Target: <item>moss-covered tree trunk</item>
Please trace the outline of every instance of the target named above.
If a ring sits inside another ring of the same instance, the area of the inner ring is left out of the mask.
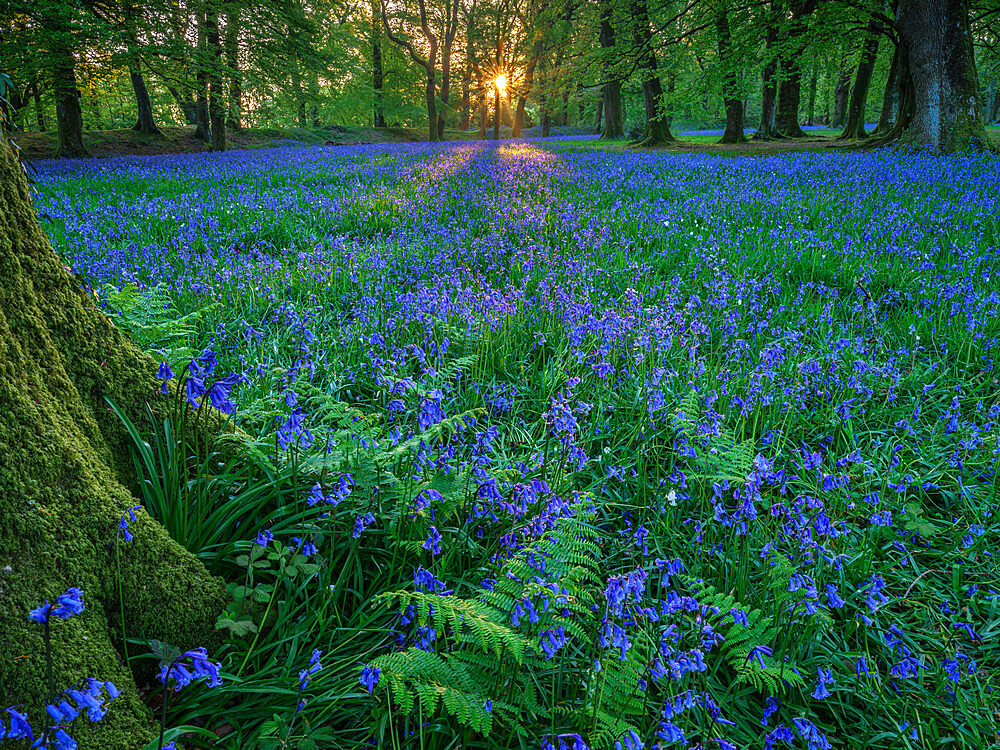
[[[159,525],[143,513],[131,527],[135,541],[122,544],[117,527],[123,512],[137,501],[127,488],[134,483],[127,435],[104,401],[109,396],[140,424],[147,402],[158,408],[155,363],[116,330],[61,263],[37,223],[23,172],[6,145],[0,145],[0,458],[0,706],[24,703],[36,727],[44,727],[45,669],[41,627],[28,621],[28,610],[76,585],[82,588],[86,611],[52,626],[56,690],[60,690],[85,677],[111,680],[124,691],[100,724],[78,719],[70,731],[82,747],[112,750],[138,748],[152,737],[152,722],[121,655],[120,607],[124,608],[126,636],[157,638],[186,648],[206,644],[214,635],[214,623],[226,600],[223,582],[213,577]]]
[[[971,148],[988,148],[988,142],[983,119],[982,105],[973,48],[968,0],[901,0],[896,9],[895,26],[906,46],[914,106],[912,121],[904,126],[903,139],[938,152],[951,153]]]

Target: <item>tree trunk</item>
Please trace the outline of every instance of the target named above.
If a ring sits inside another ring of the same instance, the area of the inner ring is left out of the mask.
[[[41,100],[40,85],[36,79],[32,88],[33,89],[32,94],[34,102],[35,112],[37,125],[39,132],[46,132],[46,122]]]
[[[222,73],[224,52],[220,37],[218,22],[218,10],[215,0],[210,0],[206,13],[206,20],[207,40],[209,56],[209,108],[212,142],[212,150],[223,151],[227,149],[225,118],[226,120],[225,92],[222,80]]]
[[[984,125],[970,23],[968,0],[900,0],[896,12],[895,27],[907,45],[909,70],[914,96],[914,114],[903,135],[905,140],[940,153],[953,153],[971,148],[981,149],[989,146]]]
[[[425,88],[429,128],[429,141],[436,142],[440,140],[436,103],[436,81],[434,67],[429,67],[426,74],[427,79]]]
[[[241,21],[240,16],[240,8],[234,4],[228,12],[225,42],[226,62],[229,78],[229,96],[227,118],[227,127],[234,131],[239,131],[243,128],[242,117],[242,79],[239,67],[239,33]]]
[[[292,91],[297,113],[297,123],[300,128],[306,128],[307,124],[306,117],[306,104],[302,89],[298,58],[297,57],[292,60],[291,75]]]
[[[645,129],[644,134],[638,145],[643,146],[654,146],[672,143],[674,139],[671,132],[664,103],[662,85],[659,77],[648,12],[647,0],[631,0],[634,42],[638,57],[637,69],[641,78],[645,118]]]
[[[899,57],[900,51],[898,46],[893,55],[885,87],[880,115],[876,128],[871,135],[876,136],[885,134],[889,131],[897,116],[899,80]]]
[[[815,108],[818,85],[818,75],[820,64],[814,60],[809,87],[809,97],[807,107],[807,126],[815,126]]]
[[[160,132],[154,121],[151,103],[146,85],[137,62],[130,61],[129,66],[130,79],[136,99],[137,111],[137,121],[132,129],[144,134],[159,134]]]
[[[82,142],[83,128],[82,111],[80,105],[80,93],[77,88],[72,53],[64,49],[60,55],[62,61],[53,70],[53,85],[56,101],[58,139],[58,152],[59,156],[79,157],[89,155]]]
[[[599,4],[600,17],[599,40],[604,58],[603,71],[605,82],[602,88],[602,94],[599,111],[603,110],[603,131],[599,120],[596,125],[601,139],[622,139],[625,135],[621,102],[621,80],[612,72],[615,61],[612,57],[616,46],[616,38],[613,23],[613,0],[601,0]]]
[[[437,113],[438,123],[438,136],[439,140],[445,140],[446,114],[449,108],[450,90],[450,81],[451,43],[445,43],[442,49],[442,80],[440,88],[440,98],[442,105],[442,109]]]
[[[595,114],[595,118],[593,130],[593,134],[600,134],[602,131],[603,117],[603,86],[601,96],[596,100]]]
[[[135,28],[135,7],[131,2],[126,4],[124,17],[126,42],[126,51],[128,59],[128,70],[136,101],[137,117],[133,130],[148,135],[161,133],[154,120],[152,107],[146,84],[141,72],[139,46]]]
[[[775,116],[775,122],[778,133],[785,137],[797,138],[806,136],[799,123],[799,112],[801,97],[801,60],[805,47],[803,39],[806,29],[805,19],[816,7],[818,0],[797,0],[792,8],[784,46],[784,53],[782,57],[782,74],[778,90],[778,101]]]
[[[865,116],[867,96],[878,52],[879,40],[877,23],[873,20],[869,25],[856,74],[843,132],[837,138],[841,140],[855,140],[867,137],[865,129]]]
[[[167,87],[168,91],[181,111],[187,125],[196,125],[198,121],[197,105],[191,97],[190,92],[186,90],[185,95],[181,94],[176,87],[168,85]]]
[[[525,69],[525,78],[523,88],[519,96],[512,124],[512,138],[521,138],[527,97],[531,91],[534,81],[534,72],[544,50],[544,39],[539,35],[532,47],[532,56]]]
[[[372,39],[372,63],[373,85],[373,125],[377,128],[386,126],[384,111],[384,79],[381,40],[381,25],[377,20],[377,12],[373,2]]]
[[[770,140],[776,137],[775,111],[778,87],[778,57],[776,49],[781,11],[781,6],[776,0],[772,0],[767,13],[765,37],[765,61],[762,71],[762,90],[761,119],[757,130],[752,137],[756,140]]]
[[[1000,86],[994,92],[992,103],[988,117],[988,123],[995,123],[1000,122]],[[36,98],[37,96],[37,89],[36,91]],[[42,123],[40,119],[40,126]]]
[[[471,120],[471,91],[472,71],[467,57],[467,62],[463,71],[462,86],[461,120],[460,119],[459,129],[464,131],[469,129]]]
[[[109,397],[137,424],[144,422],[147,401],[162,421],[167,402],[157,394],[156,363],[122,336],[68,272],[37,224],[24,173],[8,147],[0,147],[0,306],[0,518],[0,705],[22,704],[34,724],[46,727],[46,668],[41,627],[28,621],[28,610],[74,586],[82,588],[85,612],[51,628],[58,689],[89,677],[110,680],[123,691],[102,722],[75,722],[72,732],[82,748],[134,748],[153,738],[151,717],[119,652],[124,636],[160,639],[185,649],[213,643],[215,621],[228,601],[223,580],[210,576],[198,560],[169,537],[165,529],[140,510],[130,528],[135,540],[123,544],[118,527],[123,513],[138,502],[127,488],[136,486],[128,435],[105,401]],[[123,608],[126,633],[120,632]]]
[[[731,43],[731,35],[728,17],[728,10],[721,10],[716,18],[717,43],[720,63],[723,69],[722,76],[722,92],[726,115],[726,127],[720,142],[726,145],[745,142],[743,101],[740,95],[738,74],[735,62],[732,58]]]
[[[196,115],[196,126],[195,137],[207,142],[211,140],[208,100],[207,46],[206,25],[204,8],[200,7],[197,14],[196,93],[195,111]]]

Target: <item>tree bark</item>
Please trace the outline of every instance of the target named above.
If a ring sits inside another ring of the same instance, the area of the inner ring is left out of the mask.
[[[899,59],[900,51],[898,47],[893,54],[883,96],[883,100],[879,118],[876,128],[873,132],[873,136],[883,135],[889,131],[897,116],[899,80]]]
[[[37,79],[32,86],[32,94],[34,102],[35,112],[37,125],[39,132],[46,132],[46,122],[41,100],[40,85]]]
[[[781,15],[781,6],[778,0],[771,0],[770,6],[767,12],[765,36],[765,61],[762,71],[762,88],[761,119],[757,130],[752,137],[756,140],[772,140],[777,136],[775,118],[778,87],[778,69],[779,61],[776,49]]]
[[[148,135],[161,133],[154,121],[152,106],[145,81],[142,75],[138,41],[135,26],[135,17],[136,7],[130,2],[126,4],[124,16],[126,49],[128,60],[129,75],[136,101],[137,117],[133,130]]]
[[[909,72],[913,90],[914,110],[912,121],[906,126],[903,139],[938,153],[953,153],[971,148],[982,149],[989,147],[982,114],[982,106],[973,49],[968,0],[899,0],[894,24],[901,37],[906,41]]]
[[[799,123],[799,112],[801,97],[801,58],[805,48],[804,36],[807,29],[805,19],[817,6],[819,0],[797,0],[792,7],[785,40],[784,51],[781,64],[782,74],[778,90],[778,101],[775,116],[775,122],[778,133],[785,137],[797,138],[806,136]]]
[[[540,33],[532,46],[532,55],[525,68],[525,78],[522,90],[519,94],[512,124],[512,138],[521,138],[527,97],[531,91],[534,81],[534,72],[544,50],[544,40]]]
[[[728,9],[724,9],[716,16],[716,30],[719,58],[722,69],[722,91],[726,117],[726,127],[720,142],[726,145],[745,142],[743,101],[740,95],[737,67],[732,55],[731,35],[728,16]]]
[[[186,91],[184,95],[174,86],[168,85],[167,88],[181,112],[187,125],[196,125],[198,121],[197,107],[196,102],[192,99],[189,91]]]
[[[645,128],[643,136],[638,145],[643,146],[654,146],[672,143],[674,139],[671,133],[663,96],[662,84],[659,77],[649,18],[647,0],[631,0],[634,42],[636,53],[638,57],[637,66],[641,79],[645,118]]]
[[[206,21],[203,6],[199,6],[197,14],[196,91],[195,109],[196,117],[196,126],[195,137],[207,142],[211,141],[210,120],[208,101],[208,77]]]
[[[227,149],[226,136],[226,118],[225,93],[222,77],[224,50],[221,42],[219,29],[217,0],[210,0],[206,9],[206,26],[209,57],[209,101],[208,105],[210,118],[212,150],[223,151]]]
[[[810,78],[809,89],[809,96],[806,117],[808,126],[815,126],[815,108],[818,86],[818,75],[820,64],[818,61],[814,61]]]
[[[843,132],[837,138],[841,140],[857,140],[867,137],[865,126],[865,116],[867,96],[878,53],[879,39],[878,24],[873,20],[869,25],[856,74]]]
[[[226,63],[229,79],[229,94],[227,118],[227,126],[231,131],[241,131],[243,126],[242,119],[242,79],[239,67],[239,34],[241,22],[240,9],[234,2],[227,14],[227,26],[225,40]]]
[[[373,1],[372,38],[372,64],[373,86],[373,124],[375,128],[386,127],[384,112],[384,78],[380,26],[375,17],[377,10]]]
[[[22,704],[34,724],[46,727],[46,669],[41,627],[27,620],[28,610],[74,586],[81,587],[86,610],[52,628],[57,685],[66,687],[87,677],[110,680],[123,691],[102,722],[75,722],[72,732],[82,748],[135,748],[153,738],[151,717],[118,650],[125,636],[160,639],[185,649],[214,643],[215,621],[227,603],[223,580],[211,577],[199,561],[169,537],[165,529],[140,510],[130,528],[135,540],[123,544],[118,527],[121,515],[138,502],[127,488],[139,486],[132,468],[129,436],[104,400],[109,397],[137,424],[144,422],[147,402],[161,420],[168,404],[157,392],[154,361],[124,338],[68,272],[37,224],[24,173],[5,145],[0,153],[0,316],[0,490],[0,705]],[[121,610],[125,617],[125,633],[121,633]]]
[[[88,156],[88,152],[83,144],[83,120],[80,102],[80,92],[77,87],[73,46],[74,38],[68,19],[54,15],[44,18],[47,33],[53,42],[50,51],[50,64],[56,109],[58,144],[58,152],[59,156],[76,157]]]
[[[596,125],[601,139],[622,139],[625,135],[621,102],[621,81],[614,72],[616,38],[613,23],[613,0],[601,0],[599,4],[600,21],[599,30],[599,40],[604,58],[602,69],[605,82],[602,88],[599,116],[603,110],[603,130],[599,120]]]
[[[595,109],[595,117],[593,131],[594,134],[599,134],[602,132],[603,118],[603,86],[601,96],[597,99]]]
[[[468,61],[463,71],[462,84],[461,117],[459,129],[464,131],[469,129],[471,120],[471,91],[472,71]]]
[[[458,27],[458,12],[460,4],[459,0],[448,0],[445,5],[445,23],[442,42],[442,78],[440,88],[440,97],[442,104],[442,109],[438,114],[438,138],[444,141],[446,120],[446,115],[449,108],[451,76],[450,70],[453,44]]]

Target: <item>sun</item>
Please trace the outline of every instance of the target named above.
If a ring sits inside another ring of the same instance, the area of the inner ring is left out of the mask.
[[[507,75],[504,73],[502,73],[496,77],[495,82],[496,88],[502,97],[506,92],[507,82]]]

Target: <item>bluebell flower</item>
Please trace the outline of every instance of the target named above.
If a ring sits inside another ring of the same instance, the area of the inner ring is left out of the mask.
[[[356,539],[360,537],[361,533],[371,524],[375,522],[375,518],[372,513],[368,512],[356,518],[352,535],[352,537]]]
[[[773,652],[771,648],[766,646],[754,646],[749,652],[746,657],[746,662],[756,661],[762,669],[767,667],[763,657],[766,656],[771,657]]]
[[[299,671],[299,692],[304,691],[308,686],[311,676],[322,670],[322,665],[319,661],[323,653],[319,650],[314,650],[311,657],[308,668]]]
[[[142,506],[132,506],[123,513],[120,520],[119,528],[123,533],[125,541],[132,541],[134,537],[129,530],[130,523],[134,523],[136,520],[135,511],[142,509]],[[128,520],[126,520],[126,516],[128,516]]]
[[[366,687],[370,695],[373,691],[374,687],[379,682],[380,676],[379,668],[367,665],[363,668],[360,680],[360,684]]]
[[[173,689],[178,692],[195,681],[203,680],[208,688],[218,686],[221,682],[220,672],[221,664],[210,662],[205,647],[200,647],[185,652],[168,665],[161,666],[159,676],[160,682],[166,686],[173,680]],[[190,667],[185,661],[190,659]]]
[[[5,735],[7,739],[21,739],[34,740],[34,734],[26,716],[18,711],[13,707],[5,709],[8,716],[9,728],[5,730],[2,718],[0,716],[0,739],[4,739]]]
[[[423,542],[422,547],[427,550],[431,551],[432,555],[437,555],[441,553],[441,545],[442,537],[436,528],[432,525],[430,527],[427,539]]]
[[[269,530],[265,529],[260,531],[259,531],[255,539],[254,544],[265,548],[273,539],[273,533]]]
[[[167,382],[176,376],[175,375],[167,362],[161,362],[158,368],[157,373],[158,379],[162,381],[160,391],[163,395],[167,393]]]

